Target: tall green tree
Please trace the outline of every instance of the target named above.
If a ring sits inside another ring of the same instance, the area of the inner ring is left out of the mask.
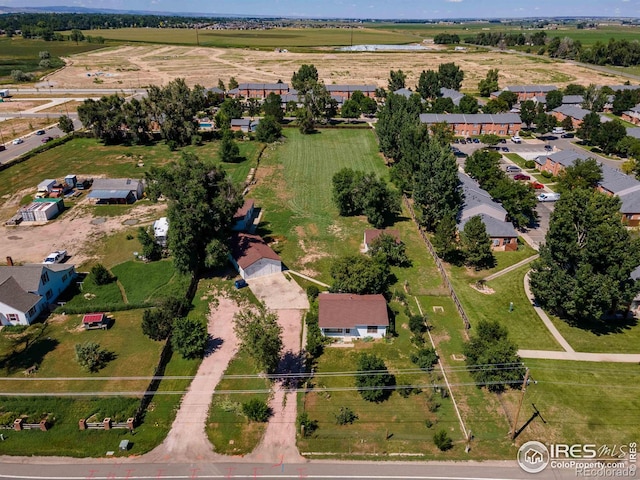
[[[220,161],[228,163],[234,163],[239,161],[239,147],[235,141],[232,133],[230,129],[224,129],[220,143],[219,149]]]
[[[434,99],[441,96],[440,88],[441,88],[439,75],[435,70],[429,70],[425,71],[423,70],[420,75],[417,87],[417,91],[423,99],[427,100]]]
[[[526,100],[521,103],[520,112],[520,116],[523,123],[529,128],[530,128],[535,118],[536,114],[535,105],[532,100]]]
[[[620,120],[616,119],[612,121],[601,123],[600,127],[592,137],[592,141],[602,149],[605,153],[610,154],[616,152],[620,141],[626,136],[626,129]]]
[[[602,179],[602,168],[595,158],[589,158],[585,160],[576,159],[572,165],[568,166],[561,171],[558,176],[558,191],[565,192],[577,189],[594,189]]]
[[[368,256],[358,254],[340,257],[334,260],[330,268],[330,273],[333,280],[331,291],[335,292],[359,294],[387,294],[391,279],[391,274],[389,265]]]
[[[474,266],[477,270],[491,267],[496,263],[491,248],[491,240],[486,231],[486,228],[480,216],[474,216],[465,223],[463,230],[460,234],[462,248],[467,264]]]
[[[455,217],[451,216],[445,216],[437,225],[432,241],[434,247],[438,256],[444,260],[451,263],[456,263],[459,259],[459,252],[457,231]]]
[[[69,38],[72,41],[76,42],[76,44],[79,44],[79,42],[84,40],[86,38],[85,37],[81,30],[77,29],[72,29]]]
[[[383,233],[371,242],[368,252],[371,256],[379,258],[383,262],[395,266],[409,266],[411,262],[410,261],[406,254],[406,247],[404,243],[396,238],[392,235],[385,233]]]
[[[282,135],[282,127],[278,121],[271,115],[267,115],[261,119],[256,129],[256,140],[267,143],[272,143],[279,140]]]
[[[303,95],[312,89],[313,85],[318,82],[319,78],[318,72],[315,66],[311,64],[302,64],[297,72],[293,73],[291,81],[293,88]]]
[[[394,92],[400,89],[405,88],[406,84],[406,76],[403,71],[399,69],[398,71],[391,70],[390,75],[388,81],[388,88],[389,92]]]
[[[564,95],[561,90],[552,90],[546,94],[546,110],[551,111],[556,108],[562,105]]]
[[[480,108],[477,99],[469,95],[465,95],[460,99],[459,106],[460,113],[469,114],[474,114],[478,113]]]
[[[284,117],[284,112],[282,108],[282,99],[280,95],[271,92],[264,101],[262,107],[265,116],[269,116],[273,117],[276,121],[281,122]]]
[[[583,94],[583,103],[581,104],[582,108],[589,110],[594,113],[597,112],[601,112],[608,100],[608,95],[606,91],[602,88],[594,84],[589,84],[586,88]]]
[[[137,237],[139,241],[142,246],[142,253],[145,258],[149,261],[156,261],[160,259],[162,255],[162,248],[155,240],[153,233],[148,232],[152,227],[145,228],[143,227],[139,227]]]
[[[531,288],[538,302],[553,313],[578,324],[598,320],[606,313],[615,311],[628,305],[640,289],[640,283],[631,279],[630,274],[640,263],[640,242],[632,237],[621,222],[620,199],[591,189],[576,188],[562,193],[551,216],[549,229],[544,242],[540,249],[540,258],[533,263],[530,278]]]
[[[598,113],[594,112],[591,112],[585,116],[582,123],[578,129],[576,133],[582,140],[588,144],[590,144],[595,141],[595,139],[600,129],[601,123],[600,117]]]
[[[358,358],[358,374],[355,381],[356,385],[361,396],[366,400],[372,402],[380,402],[385,400],[391,395],[395,382],[395,378],[388,370],[383,359],[372,353],[361,353]]]
[[[204,356],[207,341],[209,336],[206,323],[204,319],[187,317],[188,318],[175,318],[173,325],[171,339],[172,346],[184,359],[192,359]]]
[[[515,93],[508,90],[504,90],[498,95],[498,99],[501,100],[507,104],[509,109],[511,109],[518,101],[518,95]]]
[[[275,373],[277,369],[283,347],[282,334],[282,328],[278,322],[278,318],[276,313],[262,307],[258,309],[244,309],[235,314],[234,319],[234,329],[241,343],[241,348],[250,355],[263,371],[267,373]]]
[[[66,115],[63,115],[59,117],[58,122],[58,126],[63,133],[68,134],[73,132],[75,128],[73,122],[73,121],[70,117]]]
[[[499,87],[498,80],[499,73],[498,69],[490,69],[487,73],[486,77],[478,82],[478,88],[479,92],[482,97],[489,97],[492,92],[498,91]]]
[[[517,345],[509,339],[507,329],[496,321],[490,321],[482,319],[478,321],[475,330],[476,334],[463,346],[463,352],[466,357],[465,361],[470,373],[479,387],[486,386],[489,391],[496,392],[502,392],[508,387],[517,388],[521,385],[525,372],[517,352]]]
[[[420,97],[413,95],[408,99],[403,96],[390,93],[387,97],[385,103],[381,108],[378,117],[378,121],[376,125],[376,133],[377,133],[381,150],[385,156],[396,161],[400,160],[402,156],[402,150],[400,147],[401,139],[403,133],[420,125],[419,116],[422,106],[421,107]]]
[[[429,231],[434,231],[441,220],[446,217],[456,216],[463,202],[463,196],[459,186],[458,169],[455,157],[451,151],[449,145],[443,144],[432,138],[429,142],[425,157],[421,158],[421,162],[417,166],[417,170],[414,177],[413,198],[420,210],[420,221]]]
[[[452,62],[448,63],[440,64],[438,70],[438,74],[440,82],[440,86],[446,88],[457,90],[461,89],[463,78],[464,80],[464,74],[463,70],[454,63]]]
[[[342,117],[350,120],[353,119],[359,118],[361,114],[360,106],[357,102],[351,99],[347,99],[343,104],[341,109],[341,113]]]
[[[196,274],[206,265],[207,251],[208,245],[215,241],[223,249],[230,232],[234,214],[242,204],[241,196],[227,175],[221,168],[203,161],[193,154],[183,152],[181,159],[162,167],[152,167],[147,174],[148,195],[152,201],[156,201],[161,195],[169,201],[167,215],[171,230],[168,241],[168,246],[174,258],[174,265],[180,272]]]

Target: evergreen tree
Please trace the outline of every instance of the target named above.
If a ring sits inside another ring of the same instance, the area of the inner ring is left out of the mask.
[[[498,78],[499,73],[498,69],[490,69],[487,74],[486,77],[479,82],[478,87],[479,92],[482,97],[489,97],[491,93],[495,92],[499,89]]]
[[[531,100],[526,100],[521,102],[520,111],[520,116],[523,123],[529,128],[530,128],[534,120],[536,115],[535,106],[534,102]]]
[[[463,197],[459,185],[458,170],[456,160],[448,145],[442,144],[432,137],[429,142],[425,157],[421,158],[414,177],[413,196],[414,200],[420,209],[421,217],[421,222],[429,231],[434,231],[441,220],[446,217],[455,217],[463,204]]]
[[[291,82],[294,89],[296,89],[302,96],[312,89],[313,85],[318,82],[319,77],[318,72],[315,66],[311,64],[303,64],[292,76]]]
[[[390,76],[388,80],[388,88],[389,92],[394,92],[400,89],[405,88],[406,76],[403,71],[399,69],[399,70],[395,71],[391,70],[390,72]]]
[[[441,87],[457,90],[461,89],[462,82],[464,78],[464,73],[461,68],[451,61],[450,63],[439,64],[438,72],[439,82]]]
[[[420,75],[417,87],[417,91],[423,99],[427,100],[434,99],[441,96],[440,88],[441,88],[439,75],[436,71],[430,70],[424,71],[424,69]]]
[[[474,216],[465,223],[463,230],[460,235],[462,247],[467,264],[474,266],[477,270],[491,267],[496,263],[491,248],[491,240],[486,231],[486,228],[480,216]]]

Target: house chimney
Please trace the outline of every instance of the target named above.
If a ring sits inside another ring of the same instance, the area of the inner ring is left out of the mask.
[[[7,266],[14,266],[14,264],[11,256],[7,256],[6,259]]]

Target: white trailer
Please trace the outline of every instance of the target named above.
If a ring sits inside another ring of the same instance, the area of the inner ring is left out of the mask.
[[[0,98],[6,98],[10,97],[10,94],[9,89],[0,89]]]

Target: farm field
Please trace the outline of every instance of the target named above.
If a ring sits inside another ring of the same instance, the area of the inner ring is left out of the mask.
[[[354,44],[380,43],[385,44],[402,44],[414,42],[421,42],[422,38],[412,32],[396,32],[365,28],[320,28],[316,29],[298,28],[283,28],[264,30],[202,30],[182,29],[124,28],[118,29],[93,31],[89,30],[84,31],[84,35],[98,35],[110,40],[137,42],[222,47],[241,47],[267,49],[281,48],[329,46],[340,46]],[[62,32],[66,34],[71,32]]]
[[[11,83],[12,81],[9,76],[12,70],[21,70],[25,72],[44,72],[38,65],[40,61],[39,52],[44,51],[48,51],[53,57],[64,57],[78,53],[104,48],[104,45],[82,43],[76,46],[75,42],[62,42],[35,40],[26,40],[19,37],[7,38],[3,36],[0,40],[0,83]]]
[[[407,86],[414,88],[422,70],[437,69],[440,63],[454,62],[465,71],[462,87],[463,92],[477,92],[478,81],[485,77],[489,69],[498,68],[500,87],[513,84],[557,84],[560,88],[569,83],[590,84],[620,84],[626,81],[625,77],[602,72],[578,65],[536,56],[523,56],[506,52],[491,52],[473,47],[461,52],[433,45],[433,50],[405,52],[339,52],[335,50],[317,50],[302,52],[280,52],[251,49],[130,44],[72,56],[73,64],[49,77],[56,88],[95,88],[93,72],[103,72],[101,88],[129,88],[165,84],[177,77],[183,77],[189,85],[200,84],[206,87],[215,86],[219,78],[226,84],[232,76],[239,82],[289,82],[293,73],[303,64],[313,64],[317,67],[320,79],[327,84],[370,84],[386,87],[390,70],[402,69],[407,76]]]

